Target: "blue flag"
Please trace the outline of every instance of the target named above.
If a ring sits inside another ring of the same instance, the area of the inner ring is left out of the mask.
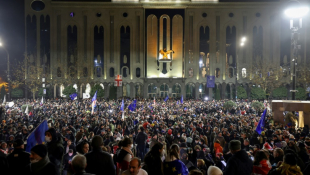
[[[164,164],[163,168],[164,166],[164,172],[167,172],[167,174],[172,175],[188,175],[189,173],[188,169],[185,165],[181,160],[173,160],[175,161],[168,162],[164,161],[163,166]]]
[[[265,109],[257,126],[256,131],[259,133],[257,134],[262,134],[260,133],[264,130],[266,115],[267,109]]]
[[[97,91],[96,91],[92,99],[92,110],[91,114],[93,114],[96,106],[96,103],[97,99],[96,101],[97,95]]]
[[[48,129],[48,127],[47,120],[44,120],[29,136],[27,140],[27,144],[26,151],[29,152],[30,152],[33,147],[38,144],[44,144],[45,138],[45,133]]]
[[[129,110],[134,111],[136,108],[136,100],[134,100],[128,107]]]
[[[168,94],[167,97],[163,100],[166,102],[169,98]]]
[[[214,88],[215,86],[215,76],[207,76],[207,88]]]
[[[74,93],[70,95],[71,100],[75,100],[77,97],[77,93]]]
[[[124,99],[122,99],[122,102],[120,110],[123,111],[124,109]]]
[[[182,105],[183,103],[183,94],[181,97],[181,101],[180,101]]]
[[[179,101],[177,101],[176,105],[180,104],[179,103]]]

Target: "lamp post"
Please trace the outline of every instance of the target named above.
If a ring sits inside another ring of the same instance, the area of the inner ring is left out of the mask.
[[[292,92],[292,100],[295,100],[296,98],[296,92],[298,92],[296,89],[296,68],[298,55],[301,48],[301,46],[299,43],[300,36],[299,29],[303,28],[302,27],[302,17],[308,14],[309,9],[307,6],[303,6],[297,1],[290,1],[289,7],[284,11],[285,15],[290,19],[291,39],[291,43],[293,50],[293,60],[292,58],[293,66],[293,72],[292,77],[293,75],[292,90],[289,91]]]
[[[2,43],[0,41],[0,47],[1,47],[6,51],[7,55],[7,73],[8,87],[8,100],[10,100],[11,94],[11,90],[10,75],[10,65],[9,58],[9,54],[8,50],[4,47]]]
[[[237,92],[238,82],[238,70],[237,68],[237,72],[235,80],[235,99],[237,102],[237,94],[238,90]],[[246,40],[247,40],[246,37],[242,37],[241,40],[240,47],[244,47]],[[242,73],[241,71],[241,75],[242,77]],[[236,63],[237,65],[237,62]]]

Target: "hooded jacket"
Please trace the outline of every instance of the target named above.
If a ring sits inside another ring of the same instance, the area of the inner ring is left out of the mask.
[[[228,160],[227,165],[224,171],[224,175],[248,175],[252,173],[253,166],[253,162],[252,161],[244,150],[241,150],[237,152]]]
[[[52,136],[52,138],[51,142],[48,142],[47,145],[48,152],[48,156],[50,160],[50,162],[54,164],[59,171],[62,163],[63,158],[64,150],[62,142],[63,142],[61,138],[58,137],[55,129],[54,128],[50,128],[50,129],[45,132],[49,132]]]

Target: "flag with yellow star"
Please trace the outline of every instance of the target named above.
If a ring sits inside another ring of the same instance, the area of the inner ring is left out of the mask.
[[[175,161],[167,162],[165,160],[164,165],[164,174],[175,175],[188,175],[188,173],[189,173],[187,168],[182,161],[178,160],[173,160]]]

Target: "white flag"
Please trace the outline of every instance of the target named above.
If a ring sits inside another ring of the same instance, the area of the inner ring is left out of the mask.
[[[43,105],[44,101],[43,96],[42,97],[40,104],[41,105]]]
[[[6,95],[4,95],[3,105],[4,104],[6,103]]]
[[[28,104],[27,107],[25,111],[25,114],[28,115],[29,113]]]
[[[122,113],[122,118],[124,121],[124,110]]]

